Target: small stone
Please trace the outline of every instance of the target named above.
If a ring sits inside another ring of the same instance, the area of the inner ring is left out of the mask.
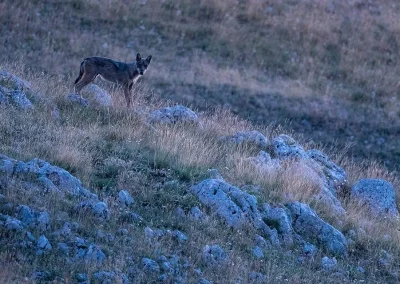
[[[128,235],[129,231],[125,228],[120,228],[116,233],[117,236],[123,236]]]
[[[331,258],[324,256],[321,261],[322,268],[325,270],[333,270],[337,265],[337,261],[335,257]]]
[[[48,239],[43,235],[42,235],[38,238],[37,245],[37,249],[38,247],[37,254],[41,254],[45,252],[49,251],[53,248],[52,247]]]
[[[144,270],[151,272],[159,272],[160,270],[160,268],[158,264],[153,260],[148,258],[142,258],[142,263]]]
[[[37,228],[41,231],[46,231],[50,226],[50,214],[47,212],[40,212],[37,218]]]
[[[249,279],[251,282],[252,283],[267,283],[267,276],[259,272],[251,271],[249,274]]]
[[[307,243],[303,246],[303,254],[308,257],[313,257],[317,254],[318,250],[314,245]]]
[[[134,200],[129,193],[125,190],[121,190],[118,195],[118,201],[122,204],[123,204],[128,207],[134,204]]]
[[[180,207],[178,207],[177,209],[176,207],[175,213],[176,211],[176,216],[181,219],[184,219],[186,216],[186,214],[184,210]]]
[[[252,251],[253,256],[257,259],[261,259],[264,258],[264,254],[261,248],[257,246],[253,248]]]
[[[100,263],[106,260],[106,256],[102,250],[100,248],[93,244],[91,244],[88,249],[85,256],[85,260],[90,261],[95,261],[99,263]]]
[[[172,231],[171,235],[177,239],[179,243],[180,242],[185,242],[189,239],[188,238],[185,234],[178,230],[173,230],[175,231]]]
[[[79,283],[88,281],[88,275],[84,273],[77,273],[75,276],[75,278],[77,281]]]
[[[57,250],[61,252],[63,254],[67,256],[68,256],[70,252],[70,248],[67,243],[59,242],[61,243],[57,243]]]
[[[218,265],[224,263],[227,259],[228,258],[226,254],[222,248],[218,245],[206,245],[203,249],[202,254],[202,258],[204,263],[208,266],[213,266]]]
[[[109,217],[109,211],[107,205],[103,202],[97,202],[93,207],[92,211],[95,217],[106,219],[110,218]]]
[[[22,222],[17,219],[9,217],[6,221],[5,224],[5,226],[8,230],[13,231],[21,231],[23,230],[25,226]]]
[[[93,274],[93,278],[101,283],[107,284],[110,283],[115,283],[116,277],[116,276],[115,272],[105,271],[100,271]]]
[[[205,219],[205,215],[204,214],[200,209],[200,208],[196,206],[192,208],[191,207],[190,213],[190,217],[195,220],[200,221]]]

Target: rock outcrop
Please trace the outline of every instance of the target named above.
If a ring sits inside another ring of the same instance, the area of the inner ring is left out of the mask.
[[[264,246],[260,240],[264,237],[274,246],[292,246],[295,242],[295,236],[297,235],[311,243],[317,244],[324,250],[333,255],[342,256],[346,255],[347,240],[342,233],[323,220],[306,204],[295,202],[289,204],[284,207],[273,207],[266,203],[259,205],[255,196],[243,191],[236,187],[222,180],[212,179],[207,179],[192,187],[192,191],[196,194],[203,205],[210,208],[230,226],[237,228],[248,223],[258,229],[261,235],[256,243],[257,246]]]

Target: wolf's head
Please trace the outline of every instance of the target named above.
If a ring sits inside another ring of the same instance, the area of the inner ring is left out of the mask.
[[[152,56],[151,55],[146,58],[147,59],[142,59],[141,55],[138,52],[136,59],[136,68],[139,74],[142,75],[144,74],[148,67],[152,58]]]

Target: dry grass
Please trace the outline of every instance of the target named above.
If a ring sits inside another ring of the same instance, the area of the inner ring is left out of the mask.
[[[152,53],[155,59],[149,72],[153,81],[152,86],[159,85],[163,96],[163,85],[172,85],[179,92],[179,86],[194,85],[212,89],[219,85],[227,85],[242,90],[242,97],[247,100],[257,93],[280,93],[292,100],[302,98],[308,101],[307,112],[311,117],[337,119],[338,128],[346,128],[348,121],[362,122],[365,116],[353,115],[355,105],[377,115],[373,125],[393,123],[396,128],[398,118],[400,65],[395,58],[399,36],[398,3],[393,0],[362,5],[360,1],[334,2],[334,8],[330,8],[331,1],[276,2],[255,0],[247,1],[147,1],[147,5],[139,5],[139,0],[128,4],[123,1],[5,1],[0,6],[0,65],[32,83],[32,88],[42,94],[42,101],[34,111],[22,112],[13,108],[2,108],[0,114],[0,152],[24,160],[37,157],[63,167],[81,179],[84,184],[102,197],[118,217],[119,207],[115,200],[117,189],[126,188],[138,200],[136,210],[155,227],[179,228],[188,234],[190,242],[185,248],[193,263],[200,265],[199,248],[206,244],[219,243],[229,251],[230,263],[220,273],[204,268],[205,276],[218,283],[228,279],[234,281],[252,270],[264,272],[274,282],[303,283],[309,281],[334,283],[338,280],[315,270],[316,263],[299,267],[295,258],[273,250],[264,262],[254,261],[249,252],[252,243],[245,231],[229,231],[213,216],[202,225],[194,222],[179,224],[174,213],[177,206],[187,210],[198,203],[186,190],[189,186],[205,177],[208,168],[217,168],[228,182],[239,186],[252,185],[261,187],[259,192],[254,192],[261,201],[279,204],[295,200],[309,203],[313,194],[319,190],[318,172],[301,162],[285,162],[278,168],[263,171],[248,160],[257,154],[257,150],[246,146],[235,147],[221,143],[218,137],[256,128],[246,121],[238,118],[225,109],[217,108],[211,113],[202,113],[200,126],[187,125],[159,126],[155,132],[145,122],[145,113],[171,103],[160,99],[146,82],[147,74],[134,90],[133,111],[123,108],[124,102],[119,90],[104,84],[113,97],[113,107],[82,109],[66,102],[64,96],[70,92],[80,62],[84,57],[95,54],[126,61],[132,59],[137,51]],[[355,228],[364,230],[358,236],[349,259],[340,264],[350,271],[359,260],[376,259],[382,248],[398,256],[400,223],[375,219],[356,204],[345,202],[347,214],[343,224],[337,224],[346,231]],[[40,200],[14,189],[2,193],[16,203],[30,203],[55,215],[61,209],[87,226],[83,233],[90,237],[99,228],[114,231],[123,225],[112,219],[105,229],[85,215],[72,215],[70,205],[53,196],[47,196]],[[132,254],[138,263],[142,256],[154,256],[155,249],[164,249],[166,254],[171,253],[175,244],[172,240],[163,240],[162,245],[146,243],[141,228],[129,228],[129,237],[144,245],[136,247],[122,239],[114,246],[103,245],[111,251],[119,251],[111,257],[116,262],[106,264],[109,269],[120,269],[127,256]],[[400,188],[398,177],[376,162],[364,163],[346,158],[344,152],[328,151],[348,173],[348,187],[361,178],[383,178],[393,183],[398,192]],[[284,131],[272,124],[257,128],[270,139]],[[382,280],[377,263],[368,262],[365,266],[370,270],[371,282]],[[16,275],[6,271],[6,267],[0,270],[0,282],[10,282]],[[54,119],[50,112],[57,106],[60,110],[60,119]],[[178,186],[164,186],[171,179],[178,180]],[[93,271],[94,267],[84,267],[85,271]],[[73,278],[72,271],[65,278]],[[230,95],[222,92],[219,97]],[[60,17],[47,17],[56,14]],[[269,115],[261,110],[263,116]]]

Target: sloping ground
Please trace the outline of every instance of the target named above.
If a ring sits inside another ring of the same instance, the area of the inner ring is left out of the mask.
[[[195,2],[186,0],[172,1],[83,1],[7,1],[0,2],[0,61],[21,65],[37,73],[61,74],[70,89],[82,58],[95,55],[108,57],[123,61],[134,60],[137,51],[144,56],[152,54],[154,59],[148,73],[142,80],[157,90],[159,96],[191,104],[198,108],[225,106],[241,117],[262,125],[273,122],[325,145],[347,148],[348,143],[353,144],[350,153],[361,160],[373,160],[395,170],[400,161],[399,148],[396,142],[399,135],[399,87],[400,65],[397,57],[399,46],[398,0],[367,1],[362,0],[342,1],[328,0],[316,1],[218,1],[208,0]]]
[[[9,283],[26,280],[34,282],[96,282],[148,283],[154,281],[185,283],[280,283],[284,281],[291,283],[329,283],[363,281],[378,282],[399,282],[399,245],[396,195],[399,189],[399,182],[393,175],[377,167],[362,167],[343,158],[335,161],[333,152],[327,156],[310,145],[304,146],[275,127],[258,128],[223,111],[199,114],[186,108],[149,98],[149,89],[137,90],[132,109],[126,109],[118,90],[111,94],[113,106],[102,106],[96,99],[96,87],[86,94],[86,101],[72,99],[61,77],[51,79],[42,75],[25,76],[26,82],[6,72],[2,72],[0,127],[0,243],[1,265],[0,282]],[[32,107],[24,108],[26,100],[32,101]]]

